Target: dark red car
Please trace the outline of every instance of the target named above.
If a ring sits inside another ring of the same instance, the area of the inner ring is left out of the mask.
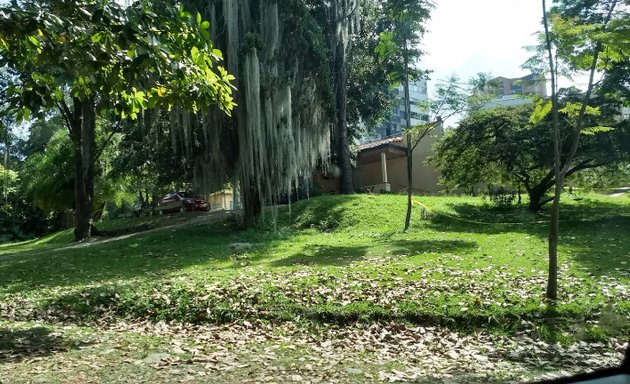
[[[187,192],[173,192],[166,195],[158,201],[154,211],[160,214],[173,212],[196,211],[209,211],[210,207],[206,199],[198,198]]]

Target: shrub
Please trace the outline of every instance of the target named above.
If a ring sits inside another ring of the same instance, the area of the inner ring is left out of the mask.
[[[516,197],[516,193],[510,188],[507,188],[503,186],[496,187],[492,186],[489,186],[487,195],[483,197],[485,201],[487,201],[497,209],[509,209],[513,204]]]

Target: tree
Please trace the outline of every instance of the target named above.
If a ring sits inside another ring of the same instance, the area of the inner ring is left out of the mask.
[[[46,122],[38,121],[31,128],[31,136],[23,147],[38,149],[26,154],[21,171],[20,194],[34,205],[47,212],[62,211],[74,208],[75,195],[74,184],[75,184],[73,143],[58,115],[52,115]],[[107,131],[109,123],[107,119],[99,118],[96,123],[95,132],[95,140],[96,156],[99,160],[94,166],[94,193],[92,197],[95,210],[94,215],[95,221],[99,218],[104,203],[115,199],[117,192],[113,184],[120,184],[121,179],[113,177],[111,172],[112,162],[118,153],[120,133],[113,135]],[[48,129],[52,129],[49,140],[39,147],[42,139],[48,135]],[[35,127],[43,127],[44,135]]]
[[[202,20],[199,14],[194,21],[189,13],[164,1],[137,1],[126,8],[111,0],[95,3],[89,1],[67,2],[61,0],[37,1],[28,0],[0,8],[0,65],[8,65],[19,72],[19,77],[7,93],[15,111],[26,118],[43,110],[57,108],[62,115],[73,143],[75,183],[75,214],[76,218],[75,239],[80,240],[90,236],[91,214],[94,192],[94,165],[96,161],[95,133],[96,119],[101,111],[114,110],[122,118],[136,118],[140,110],[161,105],[169,107],[176,105],[189,110],[196,110],[217,103],[223,112],[229,113],[233,107],[230,82],[234,78],[217,64],[221,59],[221,52],[213,48],[209,35],[209,23]]]
[[[350,141],[360,139],[362,135],[369,134],[374,127],[378,127],[389,117],[397,101],[394,95],[390,92],[391,82],[388,76],[389,69],[376,51],[379,44],[379,29],[383,24],[384,15],[381,9],[380,0],[363,0],[361,16],[361,27],[358,32],[353,35],[352,50],[349,59],[349,66],[347,98],[347,110],[348,134]]]
[[[578,149],[582,130],[587,127],[585,118],[589,112],[589,104],[593,91],[596,71],[610,69],[610,63],[623,61],[630,57],[630,47],[627,42],[627,28],[629,18],[624,10],[615,13],[619,0],[587,1],[562,1],[548,13],[545,0],[542,1],[543,13],[544,41],[548,63],[548,69],[552,82],[551,111],[552,115],[554,166],[555,186],[549,233],[549,274],[546,295],[549,300],[557,300],[557,248],[559,237],[559,223],[560,201],[565,178],[571,167]],[[560,66],[566,67],[569,72],[587,71],[589,78],[586,91],[581,102],[575,105],[571,135],[564,143],[559,133],[559,105],[557,93],[557,80]],[[561,149],[566,146],[570,149],[564,155]],[[542,110],[550,110],[542,106]]]
[[[360,0],[332,0],[329,17],[333,63],[333,70],[335,90],[336,114],[335,124],[337,165],[340,171],[340,192],[346,194],[354,193],[354,186],[349,147],[347,113],[348,58],[352,48],[350,36],[358,27]]]
[[[456,76],[452,76],[445,82],[439,83],[436,90],[436,97],[420,106],[429,112],[429,117],[428,122],[419,124],[406,129],[405,134],[407,145],[407,182],[408,187],[407,196],[407,210],[405,221],[404,231],[407,231],[410,225],[412,203],[411,196],[413,182],[412,165],[413,153],[423,139],[431,134],[437,129],[442,128],[444,122],[453,116],[464,112],[467,107],[469,99],[461,84]]]
[[[538,122],[531,119],[535,104],[516,107],[500,107],[478,110],[462,120],[458,127],[448,131],[443,139],[437,143],[431,162],[440,170],[443,182],[451,188],[463,188],[469,190],[479,183],[523,185],[529,196],[529,208],[535,212],[552,199],[545,195],[553,186],[555,182],[553,167],[553,138],[552,123],[550,115]],[[599,115],[587,115],[588,126],[613,126],[616,130],[592,130],[581,141],[572,165],[567,172],[568,177],[582,170],[593,169],[609,164],[615,164],[628,158],[628,152],[624,146],[630,131],[626,124],[615,122],[614,106],[603,104]],[[559,129],[561,137],[571,136],[573,128],[570,122],[570,111],[565,108],[582,97],[582,93],[574,89],[574,92],[564,91],[560,94]],[[563,146],[563,156],[570,148]]]
[[[73,145],[64,127],[60,126],[45,146],[45,150],[30,154],[25,161],[21,185],[21,194],[34,204],[47,211],[55,210],[60,211],[73,208],[75,199],[74,192],[74,156]]]
[[[328,57],[333,83],[333,99],[334,127],[331,142],[334,149],[335,160],[339,173],[339,189],[341,193],[348,194],[354,193],[354,187],[350,149],[349,151],[350,139],[348,128],[348,79],[353,53],[354,37],[359,33],[362,11],[362,7],[366,0],[333,0],[329,1],[317,0],[303,1],[312,9],[311,14],[322,28],[325,35],[328,39]]]
[[[194,188],[208,192],[217,191],[229,183],[240,188],[243,208],[241,227],[252,227],[259,224],[263,205],[274,203],[308,181],[317,166],[326,166],[330,157],[331,127],[334,120],[334,97],[329,46],[322,25],[314,15],[317,11],[308,6],[304,0],[268,1],[234,0],[220,0],[201,4],[195,1],[184,3],[191,9],[199,9],[211,20],[210,35],[224,53],[227,69],[237,77],[235,99],[239,106],[231,118],[226,118],[215,108],[208,108],[196,116],[175,111],[171,124],[179,158],[184,162],[192,161]]]
[[[383,6],[383,12],[386,16],[380,36],[380,43],[377,49],[382,59],[389,63],[391,70],[389,77],[395,83],[403,82],[406,125],[405,134],[407,138],[407,177],[408,181],[407,192],[407,210],[404,230],[409,229],[412,206],[412,169],[413,163],[412,159],[413,151],[420,141],[432,130],[441,123],[440,119],[414,131],[411,125],[411,109],[409,97],[409,83],[410,77],[420,77],[423,72],[411,69],[409,64],[416,61],[422,54],[419,45],[420,39],[425,31],[423,24],[429,17],[432,4],[428,1],[406,0],[386,0]]]
[[[174,149],[171,137],[169,112],[165,110],[156,109],[146,111],[135,121],[127,123],[126,133],[117,144],[116,154],[112,160],[112,169],[109,176],[118,180],[124,180],[124,189],[135,196],[137,201],[142,208],[151,208],[151,202],[165,193],[174,190],[184,190],[193,178],[194,163],[192,158],[178,156],[179,149]],[[202,156],[205,148],[193,146],[194,156]]]

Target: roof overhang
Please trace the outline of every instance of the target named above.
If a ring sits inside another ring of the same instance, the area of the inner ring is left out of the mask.
[[[394,159],[406,156],[406,148],[402,146],[390,143],[386,143],[374,147],[361,150],[358,155],[358,164],[366,164],[373,163],[381,161],[381,153],[385,153],[387,161],[388,160]]]

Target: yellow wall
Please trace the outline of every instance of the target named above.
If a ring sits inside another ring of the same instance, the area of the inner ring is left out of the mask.
[[[223,191],[225,192],[215,194],[208,196],[207,200],[210,205],[211,210],[232,210],[233,193],[230,191]]]
[[[425,163],[427,158],[432,152],[431,148],[436,141],[441,137],[443,133],[442,128],[435,131],[434,136],[424,138],[416,148],[413,154],[413,183],[412,188],[415,193],[427,193],[434,194],[439,191],[438,185],[439,173],[434,167]],[[391,192],[399,192],[406,189],[407,185],[407,161],[405,156],[393,159],[388,159],[387,164],[388,180],[391,185]],[[381,161],[359,165],[360,183],[362,187],[379,184],[383,183],[381,167]],[[395,144],[406,148],[406,142],[405,142]]]

